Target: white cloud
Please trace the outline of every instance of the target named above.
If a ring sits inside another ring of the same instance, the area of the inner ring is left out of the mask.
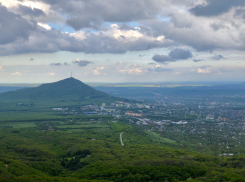
[[[198,73],[202,73],[207,74],[211,72],[210,69],[211,68],[206,68],[208,69],[198,69]]]
[[[106,69],[102,66],[100,67],[95,68],[98,70],[102,70]]]
[[[95,75],[100,75],[100,72],[97,70],[93,70],[92,74],[93,73]]]
[[[142,73],[142,69],[136,68],[132,69],[126,70],[119,70],[119,72],[125,74],[126,73],[132,75],[141,75]]]
[[[51,28],[48,24],[38,23],[38,25],[48,30],[51,30]]]
[[[10,74],[14,76],[18,76],[23,75],[19,72],[15,72],[15,73]]]

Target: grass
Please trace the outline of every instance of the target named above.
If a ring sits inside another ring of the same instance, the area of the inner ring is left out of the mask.
[[[6,125],[3,126],[11,126],[15,129],[26,128],[30,128],[37,127],[36,124],[27,122],[25,123],[10,123]]]
[[[127,129],[132,128],[132,126],[127,125],[119,123],[120,122],[110,122],[111,128],[116,132],[121,132],[126,130]]]
[[[61,126],[56,126],[57,128],[62,129],[70,129],[70,128],[74,129],[79,128],[77,129],[82,128],[107,128],[110,126],[106,125],[63,125]]]
[[[145,131],[148,135],[152,137],[153,140],[158,140],[156,141],[162,142],[174,144],[176,144],[176,141],[166,138],[159,136],[161,135],[154,132],[149,131]]]
[[[12,122],[21,121],[37,121],[48,120],[53,119],[51,120],[58,119],[63,119],[66,117],[55,115],[53,114],[55,113],[43,112],[16,112],[12,111],[14,112],[1,112],[0,117],[0,121],[4,122],[9,121],[14,121]],[[72,116],[67,116],[66,118],[72,118]]]

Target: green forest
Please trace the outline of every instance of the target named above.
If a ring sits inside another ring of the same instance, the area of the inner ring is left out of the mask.
[[[141,128],[128,125],[127,121],[123,119],[112,122],[114,118],[107,116],[102,117],[84,116],[62,116],[53,114],[49,119],[45,119],[48,115],[38,120],[32,120],[23,121],[22,117],[10,121],[5,114],[0,125],[0,181],[6,182],[17,181],[23,182],[34,181],[62,181],[66,182],[73,181],[113,181],[117,182],[126,181],[130,182],[157,181],[169,182],[186,181],[206,181],[215,182],[220,181],[240,182],[245,181],[245,156],[241,155],[237,155],[232,157],[221,157],[210,154],[203,154],[191,149],[181,149],[176,141],[164,138],[154,133]],[[122,139],[124,146],[121,145],[120,138],[120,132],[123,132]],[[12,117],[9,112],[9,117]]]

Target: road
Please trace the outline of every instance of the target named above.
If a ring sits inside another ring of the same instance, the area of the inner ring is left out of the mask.
[[[124,145],[122,141],[122,136],[123,132],[121,133],[120,134],[120,140],[123,147]]]

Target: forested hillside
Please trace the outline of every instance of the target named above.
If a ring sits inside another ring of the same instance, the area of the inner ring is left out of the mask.
[[[128,126],[124,120],[119,121],[116,123],[109,122],[113,119],[110,117],[99,118],[85,117],[78,118],[65,118],[51,121],[39,122],[41,121],[23,122],[2,122],[0,136],[0,181],[61,181],[118,181],[138,182],[147,181],[167,181],[171,182],[184,181],[210,181],[214,182],[219,181],[244,181],[244,177],[245,157],[240,156],[229,158],[225,158],[202,154],[193,151],[177,149],[174,143],[170,141],[159,140],[149,133],[146,133],[143,129]],[[120,133],[124,131],[122,138],[124,145],[123,147],[120,142]]]

